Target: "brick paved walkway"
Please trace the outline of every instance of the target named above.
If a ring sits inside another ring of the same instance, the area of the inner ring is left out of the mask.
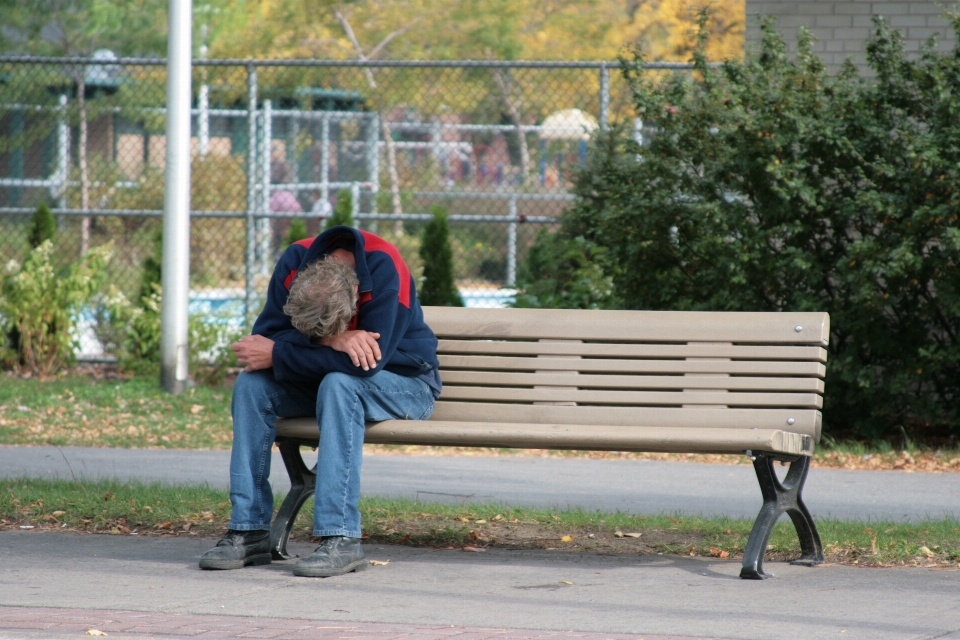
[[[398,639],[421,640],[443,639],[470,640],[492,639],[501,640],[552,639],[615,640],[694,640],[677,636],[627,635],[565,631],[546,631],[448,626],[423,626],[400,624],[329,622],[315,620],[203,615],[184,615],[134,611],[12,607],[0,607],[0,639],[66,638],[94,636],[93,629],[109,636],[141,640],[156,639],[195,638],[212,640],[245,639],[296,640]]]

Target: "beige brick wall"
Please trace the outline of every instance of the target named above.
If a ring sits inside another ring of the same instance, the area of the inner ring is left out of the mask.
[[[903,34],[906,51],[916,54],[931,35],[938,34],[940,50],[949,50],[957,40],[944,14],[944,7],[952,6],[951,2],[942,2],[943,7],[931,0],[917,0],[905,2],[878,2],[862,0],[827,0],[800,2],[781,0],[746,0],[747,27],[746,40],[748,49],[758,43],[760,36],[759,17],[765,15],[775,17],[778,31],[784,38],[791,53],[796,53],[798,28],[802,26],[809,28],[817,39],[814,48],[831,70],[836,70],[847,57],[851,58],[864,73],[866,69],[865,44],[872,31],[872,16],[879,15],[887,19],[888,23]]]

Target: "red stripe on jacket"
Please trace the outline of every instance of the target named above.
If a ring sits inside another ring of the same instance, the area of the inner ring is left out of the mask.
[[[364,238],[365,248],[367,252],[374,251],[381,251],[387,254],[392,260],[399,277],[399,303],[408,309],[410,308],[410,274],[407,266],[396,247],[390,243],[366,231],[360,231]]]

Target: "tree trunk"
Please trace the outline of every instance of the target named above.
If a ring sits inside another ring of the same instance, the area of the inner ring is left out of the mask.
[[[516,134],[519,145],[520,157],[520,169],[521,183],[526,185],[530,161],[530,156],[525,134],[522,129],[521,99],[514,100],[511,96],[511,79],[508,70],[496,68],[493,71],[503,102],[507,109],[509,117],[516,128]]]

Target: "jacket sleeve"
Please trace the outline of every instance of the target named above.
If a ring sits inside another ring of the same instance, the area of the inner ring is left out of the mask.
[[[303,248],[292,244],[282,255],[275,268],[269,283],[264,307],[255,322],[251,334],[260,335],[276,340],[275,335],[279,332],[293,328],[289,316],[283,313],[283,308],[286,303],[289,293],[289,286],[299,267],[304,252]]]

